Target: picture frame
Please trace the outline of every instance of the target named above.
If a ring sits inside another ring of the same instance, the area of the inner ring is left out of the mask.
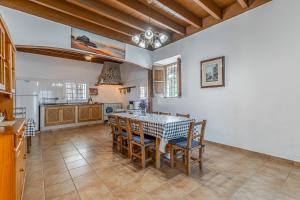
[[[98,89],[96,88],[89,88],[89,95],[92,96],[97,96],[98,94]]]
[[[85,51],[104,56],[114,57],[116,58],[125,59],[125,50],[126,46],[125,43],[108,38],[75,28],[71,28],[71,48],[78,49],[84,51]]]
[[[211,59],[201,61],[200,66],[200,74],[201,80],[200,82],[201,88],[206,88],[221,87],[225,87],[225,57],[223,56],[221,57],[219,57]]]

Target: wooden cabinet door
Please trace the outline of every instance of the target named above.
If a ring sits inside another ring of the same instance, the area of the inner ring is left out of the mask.
[[[18,145],[15,153],[16,153],[15,157],[16,169],[15,167],[16,173],[16,191],[15,189],[16,194],[16,198],[17,200],[21,200],[22,196],[23,186],[25,178],[25,164],[26,164],[24,160],[25,144],[24,142],[25,138],[23,137],[20,141]]]
[[[62,111],[61,107],[46,107],[45,110],[45,126],[48,126],[61,124],[62,120]]]
[[[90,119],[93,120],[102,120],[102,106],[96,105],[98,106],[91,106],[90,109]]]
[[[5,31],[2,25],[0,23],[0,89],[5,90]]]
[[[63,124],[70,123],[74,123],[75,121],[75,106],[66,106],[62,108],[62,122]]]
[[[81,122],[89,121],[90,119],[90,106],[79,106],[78,109],[78,121]]]

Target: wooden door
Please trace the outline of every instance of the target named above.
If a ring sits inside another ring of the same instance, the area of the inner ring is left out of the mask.
[[[62,120],[62,114],[61,116],[62,111],[61,107],[46,107],[45,110],[45,126],[49,126],[61,124]]]
[[[86,105],[88,106],[78,106],[78,121],[81,122],[89,121],[90,119],[90,106]]]
[[[91,106],[90,109],[90,120],[102,120],[102,106],[96,105],[98,106]]]
[[[65,124],[70,123],[74,123],[75,121],[75,106],[66,106],[62,107],[62,123]]]

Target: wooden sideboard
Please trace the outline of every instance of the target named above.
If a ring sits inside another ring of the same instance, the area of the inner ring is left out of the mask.
[[[26,152],[27,146],[24,134],[25,126],[25,119],[17,119],[13,125],[9,126],[0,127],[0,200],[21,200],[25,181],[26,169]],[[13,122],[14,118],[14,112],[13,112],[15,85],[15,48],[5,23],[0,14],[0,112],[4,114],[7,120]]]
[[[51,126],[60,125],[64,124],[75,123],[75,106],[71,105],[70,106],[66,105],[62,106],[54,106],[46,107],[45,110],[45,126]]]
[[[0,127],[0,199],[7,200],[21,200],[23,192],[25,180],[26,172],[26,161],[27,155],[26,151],[27,147],[26,139],[24,135],[25,125],[25,119],[18,119],[13,126]]]
[[[103,116],[102,105],[81,105],[79,106],[78,107],[78,121],[81,122],[91,121],[102,120],[103,118]]]
[[[12,120],[14,119],[13,110],[13,100],[14,96],[13,94],[15,91],[15,53],[16,51],[10,35],[6,25],[1,15],[0,16],[0,112],[4,113],[6,115],[6,119],[8,120]]]

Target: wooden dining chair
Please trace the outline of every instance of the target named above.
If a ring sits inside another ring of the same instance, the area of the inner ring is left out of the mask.
[[[181,117],[190,118],[190,114],[184,114],[176,113],[177,118],[178,117]]]
[[[128,127],[128,120],[127,118],[119,117],[118,116],[117,120],[119,136],[120,144],[120,150],[122,154],[125,151],[123,150],[127,151],[128,155],[129,158],[130,156],[130,150],[129,145],[130,147],[130,141]]]
[[[116,147],[120,150],[121,148],[121,146],[119,138],[119,130],[117,120],[118,122],[117,116],[109,115],[108,114],[108,119],[109,125],[111,129],[113,148]]]
[[[171,113],[165,112],[159,112],[160,115],[169,115],[167,116],[171,115]]]
[[[199,165],[200,170],[202,170],[203,164],[203,156],[202,156],[204,149],[205,144],[204,143],[204,137],[206,125],[206,120],[204,120],[196,123],[191,121],[189,129],[188,136],[187,138],[182,138],[176,139],[169,141],[170,147],[170,153],[171,167],[174,167],[174,165],[177,161],[177,153],[181,151],[183,157],[186,174],[189,176],[191,172],[191,165],[196,162],[200,164]],[[192,157],[192,153],[195,149],[199,151],[199,156],[197,157]],[[199,127],[199,130],[195,129]]]
[[[141,165],[143,169],[146,167],[147,162],[152,160],[152,156],[151,155],[149,159],[149,153],[150,151],[155,149],[155,140],[145,137],[143,130],[143,124],[141,121],[137,120],[129,119],[129,124],[128,128],[130,137],[131,138],[130,145],[130,151],[131,159],[133,160],[136,158],[140,160],[141,160]],[[148,159],[147,157],[148,154]]]

